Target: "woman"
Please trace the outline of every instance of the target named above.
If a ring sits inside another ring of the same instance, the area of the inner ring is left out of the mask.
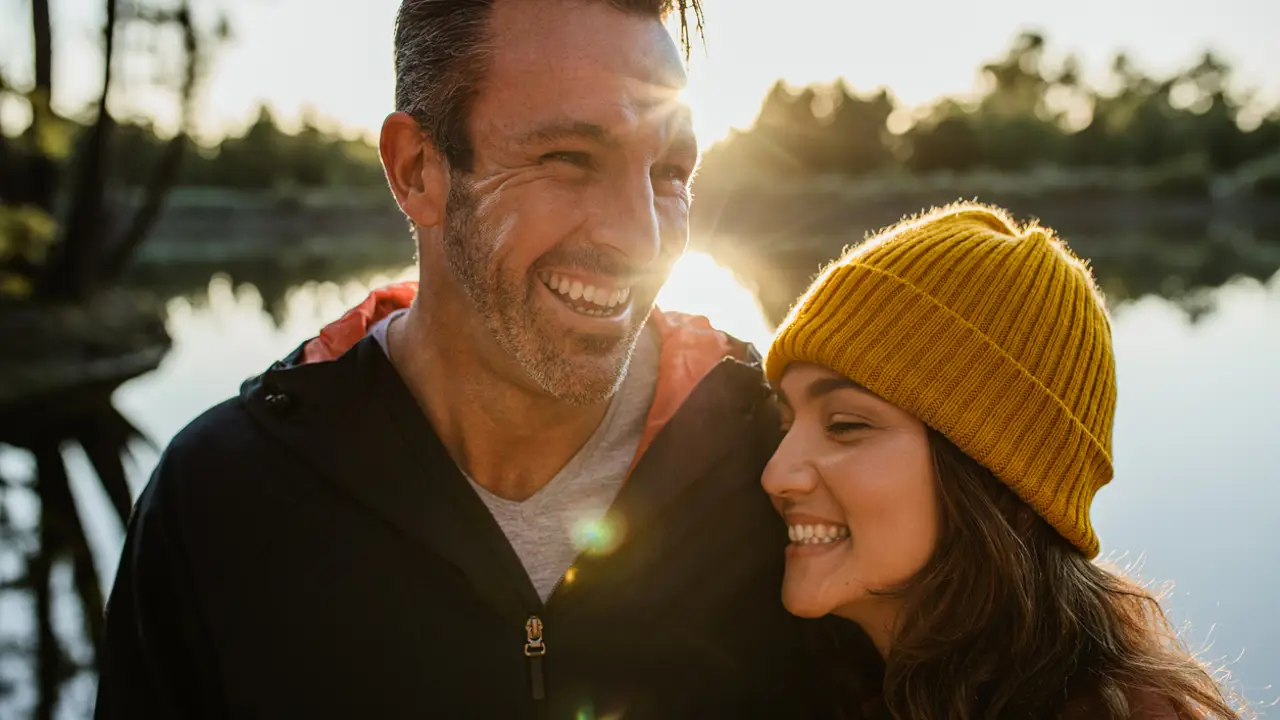
[[[1237,717],[1217,683],[1175,638],[1156,599],[1132,582],[1091,562],[1100,548],[1088,515],[1093,495],[1112,477],[1111,438],[1116,392],[1109,320],[1088,269],[1043,227],[1021,228],[997,209],[963,204],[906,222],[851,251],[816,280],[781,327],[767,356],[766,371],[782,402],[785,436],[762,479],[791,532],[782,598],[790,612],[821,619],[824,685],[836,717],[955,718],[1144,718]]]

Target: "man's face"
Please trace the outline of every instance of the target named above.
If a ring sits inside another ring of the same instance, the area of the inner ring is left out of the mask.
[[[688,111],[676,95],[685,82],[681,59],[671,38],[657,19],[624,13],[602,2],[543,0],[496,2],[490,23],[491,49],[482,87],[473,105],[468,126],[475,153],[471,172],[453,171],[443,245],[448,266],[490,334],[540,390],[573,404],[587,404],[609,398],[623,377],[638,334],[673,263],[683,253],[687,240],[688,184],[698,157]]]

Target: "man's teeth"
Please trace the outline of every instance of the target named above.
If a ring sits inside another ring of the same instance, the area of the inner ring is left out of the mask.
[[[578,310],[590,315],[608,315],[620,305],[625,304],[629,297],[631,287],[613,288],[584,284],[580,281],[564,277],[554,273],[541,273],[540,278],[548,288],[575,301],[581,300],[594,305],[599,309]]]
[[[788,532],[791,542],[798,544],[824,544],[836,542],[849,537],[850,533],[848,527],[844,526],[818,524],[816,525],[788,525]]]

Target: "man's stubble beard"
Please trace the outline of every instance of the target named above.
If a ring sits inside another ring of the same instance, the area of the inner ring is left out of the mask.
[[[622,338],[568,333],[535,310],[534,296],[539,281],[532,272],[521,278],[510,280],[503,277],[491,229],[477,216],[478,201],[465,175],[456,172],[451,175],[443,243],[446,262],[490,334],[501,349],[512,357],[534,383],[548,394],[571,405],[585,406],[601,402],[613,396],[624,379],[645,318],[640,318]]]

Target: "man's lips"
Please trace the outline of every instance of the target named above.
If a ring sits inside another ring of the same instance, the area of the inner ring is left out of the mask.
[[[590,316],[605,317],[621,315],[629,306],[633,287],[614,280],[568,272],[544,270],[537,273],[539,280],[563,302],[578,313]]]

